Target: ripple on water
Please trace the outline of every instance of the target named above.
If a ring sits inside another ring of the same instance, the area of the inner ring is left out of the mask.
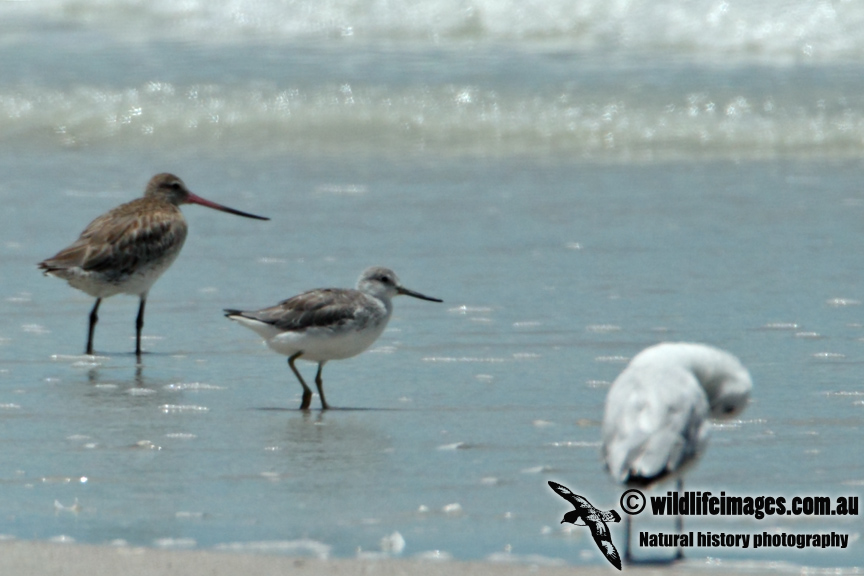
[[[491,307],[473,306],[461,305],[456,307],[448,309],[448,312],[460,315],[489,314],[495,310]]]
[[[204,413],[209,411],[208,407],[196,405],[180,405],[167,404],[159,406],[159,409],[164,413]]]
[[[554,468],[544,465],[532,467],[522,469],[520,473],[527,474],[539,474],[548,473],[554,471]]]
[[[859,300],[848,298],[831,298],[826,301],[826,305],[833,307],[842,307],[857,306],[861,304]]]
[[[595,357],[595,362],[603,363],[622,364],[629,362],[630,358],[628,357],[617,355],[612,355],[608,356],[601,356]]]
[[[586,326],[585,330],[592,333],[603,334],[610,333],[619,332],[623,329],[620,326],[611,324],[599,324],[597,325],[592,325]]]
[[[461,515],[463,511],[461,504],[457,503],[451,503],[442,507],[442,512],[447,515],[453,516],[457,515]]]
[[[846,358],[845,354],[840,353],[828,352],[818,352],[811,355],[811,357],[816,359],[823,360],[841,360]]]
[[[549,444],[549,446],[554,447],[582,448],[597,448],[601,446],[601,441],[557,441]]]
[[[762,326],[761,330],[778,331],[784,331],[799,330],[799,324],[792,322],[771,322],[773,323],[768,323]]]
[[[171,391],[202,391],[225,390],[227,387],[199,382],[179,382],[177,383],[172,383],[164,386],[163,389]]]
[[[801,332],[796,332],[794,336],[797,338],[808,339],[823,339],[822,335],[816,332],[810,331],[799,331]]]

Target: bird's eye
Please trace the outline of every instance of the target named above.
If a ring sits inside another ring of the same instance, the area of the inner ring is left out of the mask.
[[[170,188],[173,190],[179,190],[181,189],[181,185],[179,182],[175,181],[170,184]]]

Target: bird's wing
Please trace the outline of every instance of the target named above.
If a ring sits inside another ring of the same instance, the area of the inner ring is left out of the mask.
[[[679,469],[697,456],[707,432],[708,401],[704,392],[693,374],[680,368],[654,368],[642,366],[635,370],[627,369],[617,378],[608,394],[603,425],[603,452],[609,472],[620,482],[651,482]]]
[[[317,289],[287,299],[274,306],[256,311],[238,312],[242,316],[270,324],[283,331],[300,330],[317,326],[330,326],[354,318],[359,308],[357,299],[363,295],[356,290],[334,289]]]
[[[614,509],[609,511],[599,511],[593,514],[589,514],[585,516],[585,521],[602,521],[607,523],[614,522],[620,522],[621,518],[619,514]]]
[[[583,511],[587,514],[599,513],[599,511],[592,505],[585,498],[574,493],[566,487],[555,482],[549,481],[548,483],[551,488],[562,497],[572,504],[578,511]]]
[[[86,271],[101,272],[110,270],[120,275],[134,272],[141,262],[152,261],[180,249],[186,238],[187,226],[179,210],[175,206],[153,205],[142,198],[118,207],[92,221],[73,244],[41,263],[40,267],[48,271],[78,267]]]
[[[588,521],[587,524],[592,533],[595,542],[600,550],[611,564],[620,570],[622,568],[620,555],[611,540],[610,532],[607,525],[603,521],[592,522]]]
[[[594,506],[585,498],[574,493],[566,487],[555,482],[549,481],[548,483],[553,490],[574,505],[580,519],[584,522],[593,521],[614,522],[618,522],[622,519],[616,510],[605,511],[601,511]]]

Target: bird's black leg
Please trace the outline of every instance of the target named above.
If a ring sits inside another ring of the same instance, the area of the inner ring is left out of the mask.
[[[102,298],[97,298],[94,306],[91,311],[89,318],[89,322],[88,339],[85,353],[89,355],[93,355],[93,342],[95,327],[98,321],[98,311]]]
[[[626,514],[625,519],[625,550],[624,559],[625,563],[630,564],[632,563],[631,548],[630,549],[631,537],[631,518],[629,514]]]
[[[312,392],[306,384],[299,372],[294,365],[294,361],[302,355],[302,351],[296,353],[288,358],[288,362],[289,366],[301,384],[304,390],[300,410],[308,410],[311,404]]]
[[[324,410],[329,409],[329,405],[327,404],[323,390],[322,372],[323,366],[326,362],[320,362],[317,371],[315,380],[321,401],[323,411]]]
[[[680,513],[676,518],[676,530],[679,535],[683,534],[683,517]],[[676,488],[679,495],[683,495],[683,481],[680,476],[677,481],[677,485]],[[683,549],[679,544],[675,558],[676,560],[680,560],[684,558]]]
[[[141,295],[139,309],[136,321],[136,354],[139,360],[142,352],[141,349],[141,335],[144,324],[144,316],[147,294]]]

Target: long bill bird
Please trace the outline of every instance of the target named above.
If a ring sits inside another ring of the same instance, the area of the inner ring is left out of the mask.
[[[144,323],[144,311],[149,290],[154,283],[170,266],[178,256],[187,236],[187,224],[179,208],[183,204],[197,204],[244,217],[263,220],[268,218],[239,211],[202,198],[189,191],[181,179],[171,174],[161,173],[152,177],[148,183],[143,197],[121,205],[98,217],[89,224],[73,244],[37,265],[45,274],[65,279],[71,286],[97,298],[90,314],[86,354],[93,355],[94,332],[102,299],[119,294],[139,295],[140,302],[136,323],[136,356],[141,357],[141,334]]]

